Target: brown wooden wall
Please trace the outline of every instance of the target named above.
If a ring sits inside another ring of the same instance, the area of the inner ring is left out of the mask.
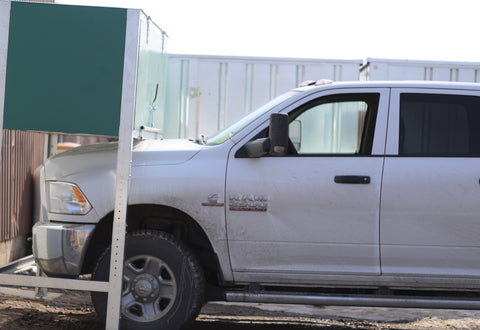
[[[3,130],[3,139],[0,174],[0,242],[31,233],[32,221],[33,170],[43,162],[43,156],[45,135],[40,133],[6,130]],[[25,0],[28,2],[39,2],[54,3],[54,0]]]
[[[33,185],[33,173],[38,166],[43,163],[45,134],[5,129],[3,133],[3,141],[1,163],[0,188],[0,242],[8,240],[21,235],[25,235],[31,233],[32,221]]]

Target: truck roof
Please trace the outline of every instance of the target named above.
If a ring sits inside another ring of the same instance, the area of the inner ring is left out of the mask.
[[[304,91],[316,89],[320,90],[338,88],[360,88],[364,87],[375,88],[418,88],[441,89],[471,90],[480,90],[480,83],[449,82],[441,81],[361,81],[339,82],[333,82],[323,79],[318,81],[311,81],[303,83],[301,87],[294,89],[300,91]]]

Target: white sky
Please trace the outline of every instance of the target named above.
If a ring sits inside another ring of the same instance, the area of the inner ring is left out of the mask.
[[[376,58],[480,62],[480,1],[476,0],[337,0],[132,0],[56,0],[56,3],[141,8],[169,35],[168,52],[178,54],[196,54],[339,59],[364,59],[368,57]]]

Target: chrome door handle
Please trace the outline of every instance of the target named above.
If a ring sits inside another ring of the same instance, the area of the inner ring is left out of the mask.
[[[369,184],[371,180],[369,176],[365,176],[347,175],[342,175],[338,176],[335,176],[334,181],[335,183],[344,184]]]

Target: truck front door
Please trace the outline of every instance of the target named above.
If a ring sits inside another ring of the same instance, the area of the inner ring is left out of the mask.
[[[281,111],[289,114],[289,134],[291,145],[288,155],[281,157],[266,156],[256,159],[245,158],[240,151],[245,143],[268,132],[268,122],[257,129],[235,146],[230,153],[227,170],[226,187],[227,210],[226,217],[230,254],[235,280],[256,281],[266,283],[315,283],[323,274],[351,274],[380,275],[379,236],[379,206],[389,89],[344,89],[325,92],[308,98]]]

